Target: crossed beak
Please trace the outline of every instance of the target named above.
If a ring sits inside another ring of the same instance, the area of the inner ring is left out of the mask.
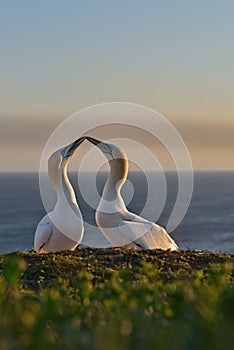
[[[87,137],[86,136],[87,140],[94,144],[96,146],[99,144],[103,143],[102,142],[98,140],[88,136]]]
[[[85,139],[85,137],[80,137],[82,138],[79,138],[69,145],[67,147],[65,150],[65,153],[64,158],[67,158],[73,155],[73,154],[77,148]]]

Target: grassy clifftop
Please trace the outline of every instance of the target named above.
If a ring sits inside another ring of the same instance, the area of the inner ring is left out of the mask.
[[[234,301],[233,276],[234,256],[191,251],[179,252],[145,251],[136,252],[128,249],[85,249],[80,251],[41,255],[17,252],[0,256],[0,339],[1,349],[110,349],[212,349],[231,349],[234,341],[233,328],[233,311]]]

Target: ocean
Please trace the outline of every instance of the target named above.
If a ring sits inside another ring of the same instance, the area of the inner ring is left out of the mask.
[[[194,187],[192,199],[186,215],[180,224],[170,235],[174,238],[180,249],[201,250],[216,252],[234,253],[234,172],[194,172]],[[32,249],[34,234],[37,224],[46,213],[42,203],[40,195],[38,173],[3,173],[0,176],[0,254],[15,251],[28,251]],[[129,174],[129,181],[122,194],[126,199],[129,210],[138,214],[142,212],[148,195],[147,180],[141,173],[133,172]],[[95,211],[82,196],[80,192],[76,189],[78,202],[84,217],[85,225],[85,231],[84,244],[92,245],[96,237],[102,237],[101,233],[96,226],[94,217]],[[173,172],[166,172],[167,193],[165,205],[157,221],[162,226],[166,225],[175,201],[178,189],[177,174]],[[93,176],[89,172],[82,174],[82,190],[87,190],[92,197],[89,184]],[[107,173],[99,173],[96,179],[98,193],[100,193],[107,177]],[[155,181],[155,186],[157,186],[158,173],[150,173],[150,177]],[[77,178],[75,174],[70,174],[74,188],[76,188]],[[148,219],[152,219],[150,214],[154,211],[153,207],[148,209]]]

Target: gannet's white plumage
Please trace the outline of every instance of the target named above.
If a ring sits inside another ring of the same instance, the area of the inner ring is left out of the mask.
[[[44,253],[55,252],[65,250],[74,250],[80,243],[83,237],[83,233],[84,229],[82,216],[78,205],[74,191],[67,174],[67,168],[70,161],[71,157],[78,146],[83,142],[84,138],[80,138],[69,145],[54,152],[50,157],[48,161],[48,173],[52,185],[57,194],[57,200],[53,211],[44,216],[37,226],[34,239],[34,248],[37,253]]]
[[[87,139],[101,150],[108,160],[110,168],[109,176],[103,190],[102,196],[96,211],[96,221],[101,231],[112,246],[119,246],[123,245],[137,249],[149,249],[178,250],[178,247],[174,241],[169,235],[164,228],[137,215],[127,210],[120,191],[127,177],[128,171],[128,160],[124,150],[115,145],[102,142],[89,137]]]

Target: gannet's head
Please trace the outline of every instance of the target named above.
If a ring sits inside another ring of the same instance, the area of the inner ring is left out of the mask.
[[[126,177],[128,170],[128,160],[125,151],[120,147],[113,144],[112,144],[95,139],[91,137],[87,136],[86,139],[99,148],[106,157],[108,159],[110,166],[115,168],[115,173],[119,170],[122,174],[123,177]]]
[[[72,156],[77,148],[85,139],[85,137],[81,137],[70,144],[62,148],[57,150],[52,154],[48,160],[48,173],[53,185],[53,180],[57,175],[69,162]]]
[[[119,159],[123,159],[127,161],[127,157],[125,151],[120,147],[113,144],[112,144],[95,139],[91,137],[88,136],[85,138],[99,148],[109,161],[112,160]]]

